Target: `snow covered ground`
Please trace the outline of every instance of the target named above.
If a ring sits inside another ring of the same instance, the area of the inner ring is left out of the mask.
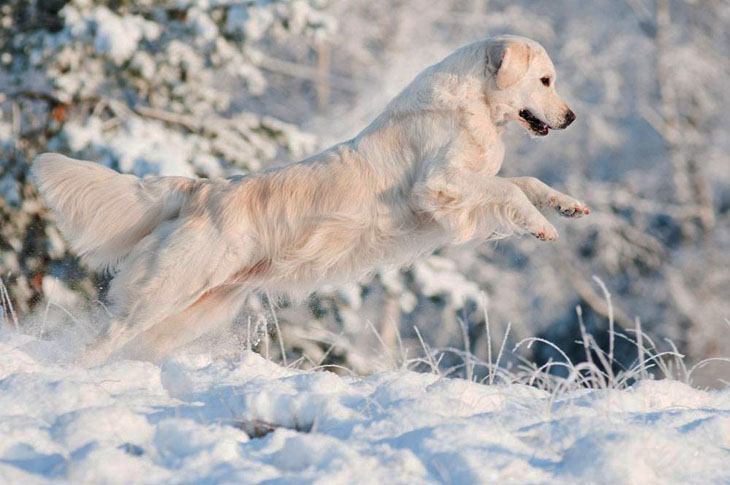
[[[88,370],[46,361],[40,341],[7,333],[0,335],[0,483],[70,482],[75,483],[198,483],[305,482],[338,483],[542,483],[549,482],[596,483],[730,483],[730,389],[706,392],[672,381],[644,381],[626,391],[585,391],[552,398],[547,392],[521,385],[485,385],[406,371],[385,372],[362,378],[342,377],[329,372],[305,372],[284,368],[248,351],[235,361],[215,360],[206,355],[184,354],[158,365],[124,360]]]

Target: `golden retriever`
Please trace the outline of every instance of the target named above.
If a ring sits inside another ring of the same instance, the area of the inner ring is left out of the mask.
[[[552,129],[566,128],[576,117],[555,91],[555,68],[541,44],[525,38],[504,35],[467,45],[421,73],[358,135],[301,162],[235,179],[190,179],[178,177],[137,177],[121,174],[97,164],[71,159],[59,154],[43,154],[34,161],[32,172],[38,188],[72,247],[90,267],[115,271],[108,295],[114,316],[104,337],[94,345],[84,360],[92,365],[114,355],[156,360],[213,328],[232,321],[241,309],[247,293],[256,290],[301,297],[322,285],[354,280],[384,265],[400,265],[441,246],[518,231],[529,233],[544,241],[556,240],[558,233],[538,209],[554,210],[574,218],[590,212],[585,205],[531,177],[507,178],[497,177],[505,154],[501,136],[506,124],[514,119],[534,135],[545,136]]]

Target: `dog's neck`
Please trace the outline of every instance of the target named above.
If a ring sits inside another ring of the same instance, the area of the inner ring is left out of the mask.
[[[514,119],[514,114],[513,116],[514,109],[508,105],[500,103],[493,103],[486,97],[486,101],[489,111],[491,120],[495,130],[500,135],[502,135],[506,128],[508,122]]]
[[[365,159],[377,164],[377,171],[384,170],[395,176],[418,168],[441,157],[456,143],[469,143],[468,149],[460,151],[472,154],[465,166],[471,170],[496,174],[502,165],[504,150],[501,139],[505,125],[510,119],[507,107],[489,101],[481,66],[485,55],[483,48],[478,45],[470,45],[425,70],[391,101],[383,112],[348,145]]]
[[[502,163],[504,149],[501,139],[508,118],[499,106],[491,106],[481,92],[481,85],[466,86],[462,85],[448,91],[444,89],[424,103],[428,93],[412,92],[408,94],[409,100],[396,98],[387,109],[351,142],[351,146],[367,159],[398,171],[415,168],[441,157],[455,144],[469,143],[471,150],[460,149],[459,151],[473,153],[473,159],[468,161],[468,167],[472,170],[496,174]]]

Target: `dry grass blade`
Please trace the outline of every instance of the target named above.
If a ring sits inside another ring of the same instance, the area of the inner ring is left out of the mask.
[[[432,372],[436,374],[440,374],[439,373],[438,363],[433,359],[433,355],[425,343],[417,326],[413,326],[414,330],[416,334],[426,356]]]
[[[2,278],[0,278],[0,306],[2,309],[2,316],[3,324],[7,314],[13,323],[14,328],[17,332],[20,328],[19,322],[11,300],[9,294],[8,290]]]

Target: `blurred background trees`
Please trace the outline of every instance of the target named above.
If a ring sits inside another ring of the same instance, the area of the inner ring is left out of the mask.
[[[37,200],[27,180],[28,162],[41,151],[58,151],[101,162],[122,171],[142,174],[220,176],[260,169],[280,159],[283,152],[295,159],[315,150],[315,138],[264,112],[247,111],[239,106],[243,99],[260,96],[269,88],[266,75],[256,64],[266,56],[258,45],[272,51],[294,37],[296,43],[312,45],[332,32],[332,22],[307,3],[267,3],[260,6],[159,2],[19,1],[0,6],[2,118],[2,166],[0,174],[3,199],[2,273],[21,312],[26,312],[42,297],[44,281],[54,278],[91,296],[98,288],[67,252],[64,243]]]
[[[20,315],[45,306],[48,300],[72,306],[77,294],[93,300],[104,289],[105,277],[88,274],[72,255],[27,180],[28,163],[39,152],[53,150],[100,162],[126,172],[215,177],[239,174],[299,158],[358,133],[416,73],[464,43],[502,33],[526,35],[544,44],[558,68],[558,88],[579,115],[570,130],[539,140],[528,139],[519,128],[510,129],[505,175],[535,175],[589,203],[591,217],[572,224],[557,222],[562,240],[552,246],[525,238],[446,249],[403,270],[384,269],[371,279],[342,288],[323,289],[302,306],[278,301],[277,315],[287,353],[308,363],[342,363],[362,373],[379,365],[373,350],[417,354],[421,347],[414,326],[430,348],[468,347],[477,357],[487,358],[486,314],[494,347],[511,323],[510,343],[534,334],[551,339],[579,361],[583,357],[575,308],[580,304],[589,329],[604,340],[609,306],[593,275],[606,282],[618,327],[631,331],[638,320],[658,343],[669,337],[694,360],[730,351],[730,140],[726,83],[730,69],[730,4],[724,1],[640,0],[585,2],[566,0],[551,2],[450,0],[444,2],[365,0],[338,1],[183,1],[11,0],[0,7],[0,274]],[[240,324],[274,319],[264,297],[254,300]],[[636,354],[630,345],[616,347],[620,363],[630,364]],[[538,363],[558,358],[546,348],[533,348]],[[728,375],[730,370],[717,366],[707,372]]]

